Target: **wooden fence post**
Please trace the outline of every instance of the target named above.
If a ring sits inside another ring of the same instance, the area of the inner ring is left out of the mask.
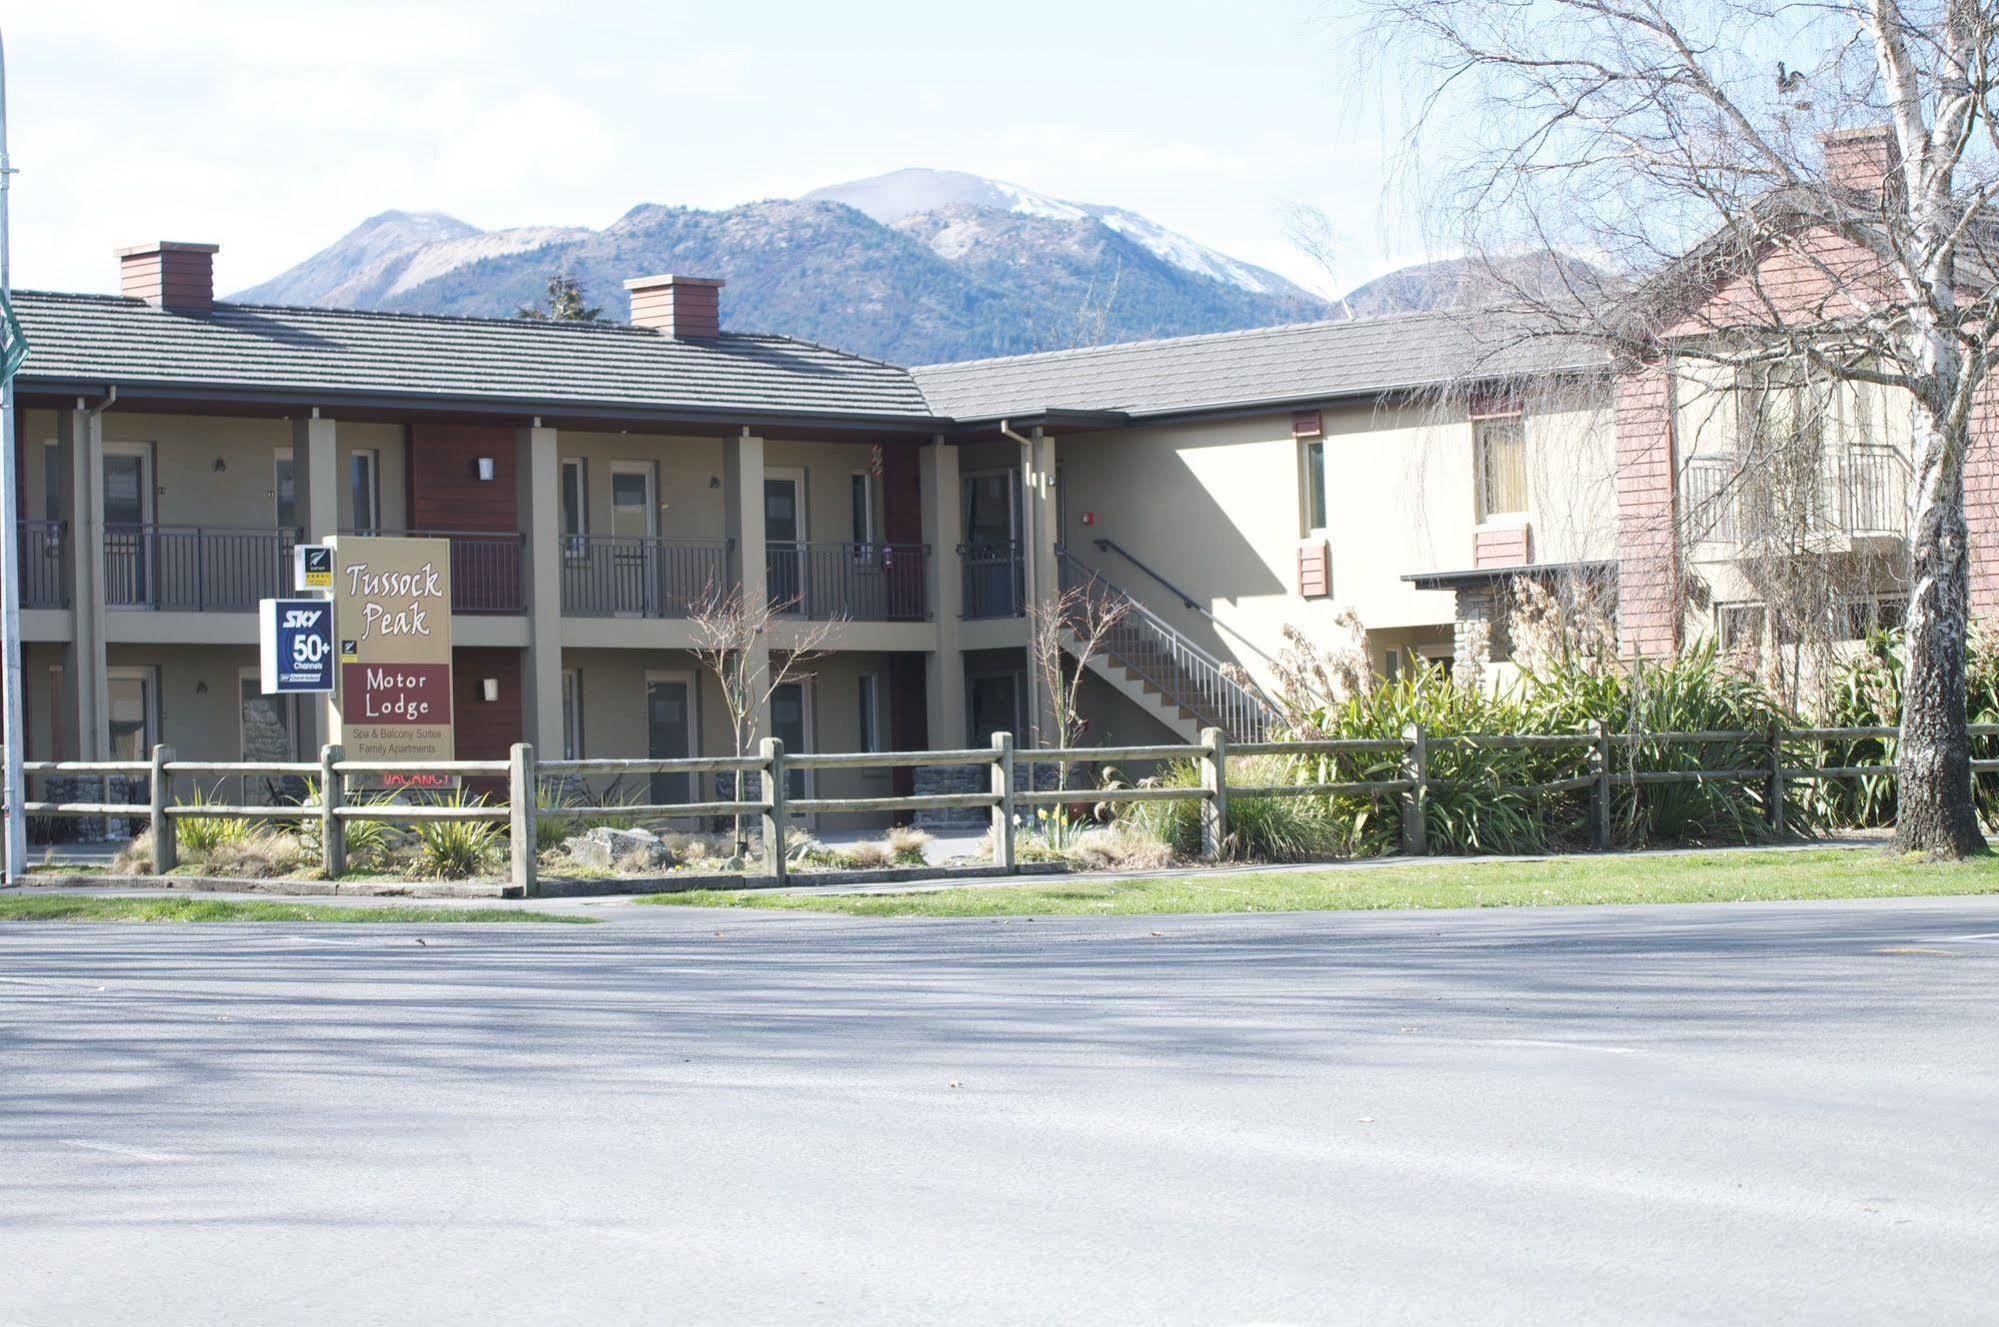
[[[1201,732],[1202,753],[1199,759],[1200,786],[1207,795],[1200,804],[1201,850],[1204,860],[1212,862],[1220,860],[1226,849],[1228,814],[1227,756],[1228,740],[1226,733],[1218,727],[1206,727]]]
[[[166,811],[171,801],[171,781],[165,767],[174,759],[173,749],[165,745],[155,745],[151,750],[150,781],[150,829],[154,874],[165,875],[177,866],[177,835],[175,826]]]
[[[346,871],[346,857],[344,824],[337,813],[344,803],[344,777],[335,771],[336,764],[344,759],[344,748],[336,744],[323,746],[320,761],[320,802],[319,811],[322,845],[322,867],[328,879],[336,879]]]
[[[1003,731],[992,734],[994,755],[990,773],[990,788],[997,799],[991,811],[991,827],[994,865],[1008,874],[1016,873],[1014,812],[1014,739],[1012,733]]]
[[[1784,799],[1785,787],[1782,759],[1781,726],[1773,721],[1768,730],[1768,796],[1767,814],[1773,836],[1782,837],[1786,831]]]
[[[531,744],[518,743],[510,748],[508,784],[509,798],[511,892],[523,898],[533,896],[536,890],[538,864],[535,747]]]
[[[1603,719],[1592,722],[1594,738],[1591,756],[1593,778],[1592,811],[1594,845],[1598,851],[1607,851],[1611,848],[1612,830],[1612,756],[1609,727]]]
[[[765,870],[777,884],[785,883],[787,876],[786,846],[785,840],[788,823],[783,744],[778,738],[764,738],[760,746],[762,798],[762,833]]]
[[[1405,855],[1423,855],[1427,849],[1427,741],[1422,725],[1413,723],[1404,726],[1403,733],[1404,749],[1403,776],[1410,784],[1403,806],[1401,849]]]

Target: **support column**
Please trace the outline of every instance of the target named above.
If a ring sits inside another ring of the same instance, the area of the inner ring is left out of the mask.
[[[529,639],[524,662],[522,739],[551,760],[563,755],[565,738],[562,713],[562,628],[560,528],[561,475],[557,430],[540,426],[540,419],[516,432],[517,503],[524,539],[522,570]]]
[[[64,740],[56,743],[57,753],[83,760],[102,760],[108,757],[108,693],[104,580],[102,469],[103,432],[101,414],[79,397],[74,408],[60,414],[58,442],[64,479],[58,507],[68,533],[63,565],[73,620],[71,639],[62,649]]]
[[[727,533],[731,541],[728,564],[732,590],[740,590],[746,615],[753,620],[760,616],[768,595],[767,554],[764,495],[765,457],[764,439],[744,429],[724,446],[724,493]],[[753,693],[763,692],[769,672],[768,638],[759,633],[750,648],[749,684]],[[752,738],[767,736],[771,733],[770,709],[767,696],[751,717]]]
[[[335,421],[323,417],[316,406],[306,418],[293,418],[293,471],[295,511],[302,543],[322,543],[339,533],[340,470],[337,453],[337,427]],[[299,706],[300,750],[315,750],[333,740],[333,698],[331,694],[304,699]],[[283,587],[288,593],[293,589],[288,574]]]
[[[1055,442],[1036,426],[1023,450],[1021,512],[1025,588],[1029,610],[1054,607],[1061,596],[1061,571],[1056,549],[1060,540],[1055,495]],[[1039,745],[1053,744],[1054,735],[1042,732],[1055,707],[1031,644],[1027,682],[1028,724]]]
[[[934,648],[925,656],[926,733],[930,749],[955,749],[967,740],[965,676],[961,643],[963,580],[961,546],[962,501],[958,449],[936,437],[919,455],[923,539],[931,550],[928,592],[936,631]]]

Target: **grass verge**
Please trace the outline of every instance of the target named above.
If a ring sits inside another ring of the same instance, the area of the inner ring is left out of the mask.
[[[1465,861],[1392,867],[1241,874],[1195,871],[1168,877],[1103,882],[1051,881],[1002,887],[965,887],[927,893],[784,895],[755,891],[699,891],[651,896],[641,902],[660,905],[750,907],[877,916],[952,917],[1217,913],[1791,900],[1999,893],[1999,855],[1944,865],[1895,856],[1875,849],[1815,849],[1794,851],[1572,857],[1538,862]]]
[[[181,896],[137,897],[70,895],[0,895],[0,921],[57,921],[171,923],[200,922],[461,923],[592,923],[597,918],[486,907],[432,907],[405,905],[335,905],[293,902],[224,900]]]

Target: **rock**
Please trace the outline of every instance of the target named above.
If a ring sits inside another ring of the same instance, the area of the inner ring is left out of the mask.
[[[562,847],[571,861],[579,867],[635,873],[668,869],[676,863],[673,851],[654,833],[641,829],[626,829],[600,826],[566,839]]]

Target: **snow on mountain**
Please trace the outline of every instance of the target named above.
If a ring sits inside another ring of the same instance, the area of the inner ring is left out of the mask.
[[[1297,296],[1305,292],[1276,274],[1232,258],[1130,210],[1114,206],[1069,202],[1019,185],[959,171],[907,168],[882,175],[817,189],[803,196],[804,201],[824,200],[845,203],[890,226],[912,217],[955,208],[987,209],[1065,221],[1094,220],[1128,238],[1174,266],[1259,294]],[[938,230],[932,242],[939,255],[951,261],[962,255],[962,247],[975,233],[959,224]]]
[[[412,254],[384,295],[396,295],[457,269],[486,259],[534,250],[586,238],[594,233],[586,227],[529,226],[489,232],[478,232],[431,244]]]

